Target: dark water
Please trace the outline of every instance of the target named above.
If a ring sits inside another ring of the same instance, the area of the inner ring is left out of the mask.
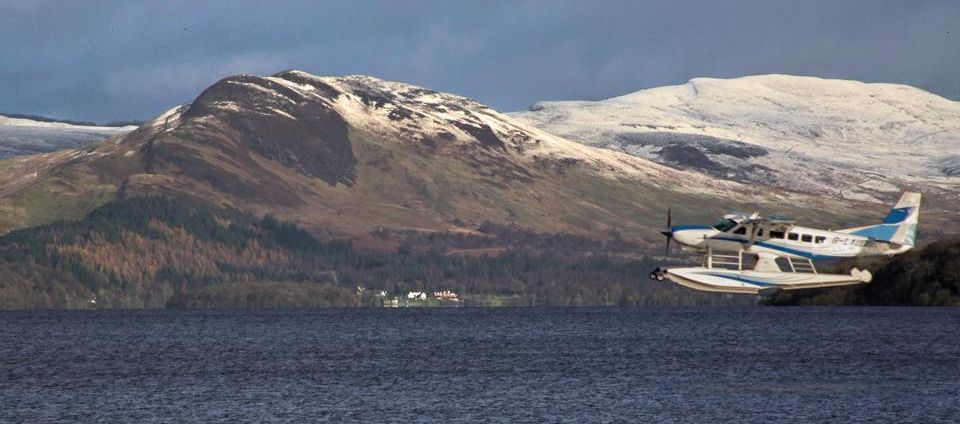
[[[269,311],[160,311],[0,312],[0,422],[690,422],[960,422],[960,309],[838,308],[711,308],[601,309],[563,308],[555,309],[317,310]]]

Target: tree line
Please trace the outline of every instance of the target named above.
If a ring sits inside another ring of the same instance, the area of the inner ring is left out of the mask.
[[[540,234],[517,228],[486,223],[470,234],[459,232],[424,233],[377,230],[373,236],[395,243],[398,248],[386,251],[355,248],[348,240],[322,240],[294,224],[268,216],[260,218],[235,211],[215,211],[186,204],[167,197],[140,197],[116,200],[90,212],[85,218],[15,231],[0,237],[0,308],[79,308],[91,306],[132,308],[197,307],[362,306],[365,301],[354,292],[358,286],[399,296],[409,291],[453,290],[464,296],[506,296],[528,305],[603,305],[688,304],[751,302],[746,300],[692,292],[669,284],[648,282],[646,274],[659,263],[640,253],[642,249],[611,234],[597,240],[564,234]],[[474,254],[470,249],[497,247],[492,253]]]

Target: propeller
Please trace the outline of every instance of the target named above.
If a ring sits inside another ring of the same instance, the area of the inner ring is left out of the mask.
[[[670,242],[672,238],[673,233],[672,232],[672,223],[671,208],[668,207],[667,214],[667,223],[666,230],[661,231],[661,235],[662,234],[667,237],[665,255],[669,255],[670,247]]]

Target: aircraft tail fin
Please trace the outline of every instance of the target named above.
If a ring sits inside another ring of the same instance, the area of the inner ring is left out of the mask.
[[[921,193],[905,192],[885,218],[882,224],[839,230],[841,232],[868,237],[878,240],[903,245],[914,246],[916,241],[916,231],[918,223],[921,197]]]

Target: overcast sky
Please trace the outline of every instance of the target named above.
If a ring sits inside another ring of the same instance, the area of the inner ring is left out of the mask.
[[[782,73],[910,84],[955,100],[960,96],[960,1],[805,0],[705,1],[300,1],[18,1],[0,0],[0,112],[34,113],[72,119],[103,121],[148,118],[174,105],[192,100],[202,89],[224,76],[240,73],[268,74],[289,68],[324,75],[366,74],[469,96],[503,111],[523,109],[536,100],[601,99],[643,88],[682,83],[697,76],[728,77],[766,73]]]

